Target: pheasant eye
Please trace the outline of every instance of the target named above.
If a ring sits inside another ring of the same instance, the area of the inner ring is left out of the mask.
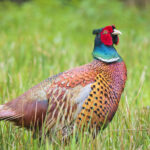
[[[104,29],[103,34],[108,34],[108,32],[109,31],[105,30]]]

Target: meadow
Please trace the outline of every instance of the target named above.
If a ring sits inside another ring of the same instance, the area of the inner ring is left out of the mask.
[[[125,89],[120,102],[119,108],[113,120],[104,131],[100,132],[96,138],[92,140],[91,136],[79,136],[78,143],[73,136],[67,146],[62,141],[52,142],[47,138],[45,142],[40,144],[40,140],[32,138],[32,133],[24,129],[17,128],[8,122],[0,122],[0,150],[29,150],[27,149],[36,150],[54,149],[59,150],[89,150],[87,149],[96,150],[113,150],[117,149],[126,150],[146,150],[150,149],[150,14],[150,5],[143,9],[132,6],[128,6],[123,3],[116,0],[111,2],[107,0],[94,1],[90,0],[82,1],[47,1],[43,2],[39,0],[25,3],[22,5],[16,5],[15,3],[5,2],[0,2],[0,104],[4,103],[20,95],[27,90],[45,79],[51,76],[74,67],[79,66],[92,61],[92,54],[94,37],[91,30],[108,25],[115,24],[117,28],[123,33],[120,37],[119,45],[115,47],[127,65],[128,77]]]

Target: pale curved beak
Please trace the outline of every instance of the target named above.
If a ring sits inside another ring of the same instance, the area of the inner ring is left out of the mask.
[[[121,35],[122,33],[118,30],[114,29],[112,34],[115,35]]]

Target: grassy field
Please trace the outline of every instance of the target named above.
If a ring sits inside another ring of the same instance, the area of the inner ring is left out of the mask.
[[[150,19],[150,6],[145,9],[140,9],[133,7],[128,7],[121,3],[116,1],[110,2],[108,0],[96,2],[88,0],[83,2],[76,1],[62,3],[60,0],[56,2],[43,2],[37,1],[26,3],[20,6],[10,3],[0,3],[0,104],[8,101],[18,96],[34,85],[47,78],[50,76],[74,67],[90,62],[92,58],[93,43],[94,37],[92,34],[93,29],[113,24],[123,33],[120,38],[120,43],[116,48],[118,52],[123,58],[127,66],[128,74],[128,78],[125,90],[122,96],[119,108],[113,120],[106,129],[97,136],[94,141],[90,136],[79,136],[79,141],[77,144],[74,137],[70,140],[70,144],[66,145],[61,142],[52,143],[48,138],[44,144],[39,144],[39,140],[33,140],[31,132],[24,129],[19,129],[11,124],[4,122],[0,122],[0,150],[29,150],[27,149],[36,150],[54,149],[63,150],[79,150],[81,149],[86,150],[90,149],[95,150],[103,149],[106,150],[110,149],[133,150],[146,150],[150,149],[150,109],[146,108],[150,105]]]

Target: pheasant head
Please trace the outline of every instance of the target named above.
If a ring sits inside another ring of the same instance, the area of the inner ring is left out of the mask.
[[[97,29],[93,31],[93,34],[96,34],[94,48],[93,53],[93,57],[100,60],[105,62],[108,63],[119,61],[122,61],[121,57],[119,55],[113,45],[115,44],[116,45],[119,43],[119,39],[118,35],[122,33],[120,31],[116,29],[114,25],[110,26],[107,26],[103,28]]]

